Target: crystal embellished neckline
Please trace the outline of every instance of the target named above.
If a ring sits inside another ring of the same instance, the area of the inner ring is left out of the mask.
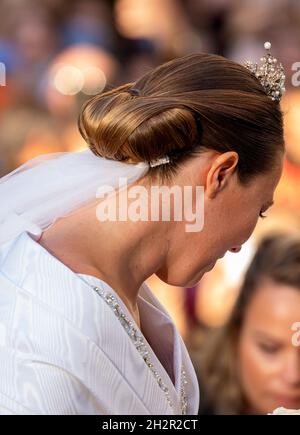
[[[148,349],[143,336],[139,330],[135,327],[133,322],[124,314],[116,297],[111,292],[107,292],[95,285],[88,283],[88,284],[108,305],[112,310],[129,336],[142,358],[153,374],[160,388],[164,393],[169,406],[173,409],[174,405],[171,399],[168,387],[166,386],[158,372],[155,368],[150,358]],[[181,370],[181,376],[180,395],[182,415],[185,415],[187,411],[187,397],[185,389],[185,385],[187,384],[186,375],[186,371],[184,366],[182,363]]]

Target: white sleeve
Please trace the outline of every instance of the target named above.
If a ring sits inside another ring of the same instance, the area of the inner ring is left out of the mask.
[[[0,415],[31,415],[36,414],[20,404],[16,401],[12,399],[0,392]]]
[[[0,415],[21,415],[25,414],[60,415],[68,415],[91,414],[101,415],[105,412],[90,390],[78,379],[69,372],[55,365],[37,361],[33,361],[25,364],[19,364],[19,373],[21,376],[16,392],[19,400],[15,400],[0,392]]]

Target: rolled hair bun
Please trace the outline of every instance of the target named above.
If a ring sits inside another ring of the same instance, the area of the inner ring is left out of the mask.
[[[283,121],[279,104],[271,100],[266,94],[258,79],[247,68],[221,56],[199,53],[176,58],[159,66],[148,72],[135,82],[125,84],[96,95],[85,103],[79,116],[78,125],[80,132],[95,155],[131,163],[154,160],[169,154],[171,158],[171,164],[158,166],[151,170],[173,172],[181,161],[207,149],[213,149],[220,152],[235,151],[239,154],[238,172],[241,181],[246,181],[254,175],[269,170],[276,157],[276,152],[283,149]],[[139,90],[139,94],[129,93],[131,87]]]

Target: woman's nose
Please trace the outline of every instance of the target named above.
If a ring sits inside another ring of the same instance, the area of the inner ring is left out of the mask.
[[[237,246],[233,247],[230,249],[229,250],[230,252],[237,253],[241,250],[241,246]]]

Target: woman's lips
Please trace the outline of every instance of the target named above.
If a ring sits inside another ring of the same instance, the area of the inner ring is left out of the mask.
[[[295,409],[297,406],[297,410],[300,406],[300,396],[296,397],[287,396],[281,395],[274,395],[273,397],[275,402],[279,404],[279,406],[282,406],[288,408]]]

